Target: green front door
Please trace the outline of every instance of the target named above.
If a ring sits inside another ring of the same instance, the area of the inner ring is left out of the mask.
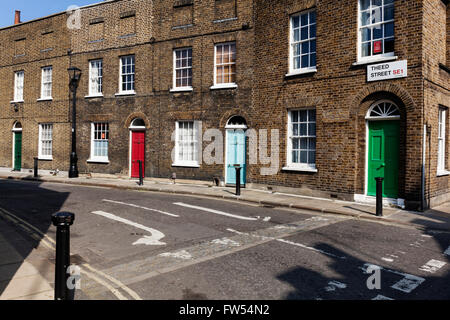
[[[14,135],[14,170],[19,171],[21,170],[22,156],[22,152],[21,154],[22,148],[22,132],[15,132]]]
[[[398,198],[398,179],[399,157],[399,121],[369,121],[369,137],[368,168],[368,196],[376,196],[376,177],[383,177],[383,197],[394,198]]]

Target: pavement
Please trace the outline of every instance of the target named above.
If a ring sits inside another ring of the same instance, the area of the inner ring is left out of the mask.
[[[49,278],[53,271],[48,269],[52,267],[47,260],[39,257],[39,246],[30,250],[24,248],[28,242],[16,231],[14,227],[4,221],[0,220],[0,300],[53,300],[54,296],[54,291],[51,279]]]
[[[42,174],[35,178],[32,173],[20,172],[12,172],[8,169],[0,169],[0,179],[47,182],[74,185],[106,187],[114,189],[133,190],[171,194],[190,195],[220,199],[233,200],[238,203],[242,201],[270,208],[275,207],[284,207],[340,216],[361,220],[377,221],[381,223],[402,225],[423,231],[439,231],[450,232],[450,204],[445,204],[424,212],[408,211],[399,208],[384,206],[382,217],[375,216],[375,205],[328,199],[317,198],[245,188],[241,189],[241,196],[234,195],[234,188],[214,186],[212,182],[178,179],[175,183],[169,179],[145,178],[143,186],[139,186],[137,180],[104,175],[92,176],[85,175],[74,179],[68,179],[66,173],[60,171],[57,175],[47,174]],[[53,283],[52,276],[55,270],[50,270],[54,266],[48,263],[49,257],[43,257],[39,250],[40,242],[36,242],[34,248],[23,249],[24,238],[13,226],[0,219],[0,254],[2,258],[0,262],[0,300],[44,300],[53,299]],[[21,221],[10,221],[17,224]]]

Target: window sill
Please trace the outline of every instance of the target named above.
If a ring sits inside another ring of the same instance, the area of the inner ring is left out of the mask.
[[[214,90],[227,89],[236,89],[238,87],[237,84],[233,83],[229,83],[231,84],[224,84],[214,85],[210,87],[210,90]]]
[[[375,63],[380,62],[384,62],[397,60],[399,58],[396,56],[384,56],[380,57],[367,59],[361,59],[356,62],[351,65],[353,66],[366,65]]]
[[[293,71],[285,75],[285,77],[291,77],[299,75],[315,73],[317,72],[317,69],[315,68],[313,69],[308,69]]]
[[[135,91],[132,91],[128,92],[120,92],[115,94],[115,96],[131,96],[136,95],[136,92]]]
[[[24,103],[24,100],[20,100],[14,101],[14,100],[9,102],[12,104],[17,103]]]
[[[441,170],[437,172],[437,177],[443,176],[447,176],[450,175],[450,171],[445,170]]]
[[[51,101],[54,99],[51,97],[47,98],[41,98],[37,99],[38,102],[45,101]]]
[[[191,163],[174,163],[173,162],[172,167],[178,167],[195,168],[199,168],[200,166],[199,164]]]
[[[173,88],[168,91],[174,93],[181,92],[192,92],[193,90],[193,88],[191,87],[185,87],[181,88]]]
[[[315,168],[309,167],[298,167],[288,166],[281,169],[284,171],[289,171],[306,172],[311,172],[315,173],[319,171]]]
[[[96,95],[91,95],[85,96],[86,99],[95,98],[102,98],[104,97],[103,94],[100,94]]]
[[[91,163],[97,163],[108,164],[110,163],[108,159],[90,159],[86,160],[86,162]]]
[[[53,158],[51,157],[40,157],[42,156],[38,157],[38,160],[41,161],[53,161]]]

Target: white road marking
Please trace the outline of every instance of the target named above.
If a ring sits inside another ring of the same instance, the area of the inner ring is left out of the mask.
[[[419,270],[431,273],[434,273],[444,266],[446,263],[444,262],[432,259],[433,260],[428,261],[426,264],[419,268]]]
[[[185,250],[180,250],[182,251],[172,252],[168,252],[159,254],[159,256],[167,257],[171,257],[180,259],[184,260],[188,260],[192,259],[192,255],[188,252]]]
[[[344,289],[348,286],[346,284],[336,281],[330,281],[328,284],[328,286],[324,288],[327,292],[335,291],[337,288],[340,289]]]
[[[346,259],[346,257],[334,255],[334,254],[315,248],[304,245],[300,243],[293,242],[288,240],[275,238],[254,235],[252,236],[258,237],[264,240],[275,240],[284,243],[300,247],[304,249],[310,250],[323,254],[337,258],[342,259]],[[252,234],[237,231],[233,229],[229,228],[226,230],[241,235],[250,235]]]
[[[166,215],[174,217],[179,217],[179,215],[174,214],[159,210],[146,207],[128,203],[117,201],[105,199],[104,199],[101,201],[107,202],[124,205],[141,209],[149,211],[152,211]]]
[[[427,238],[431,238],[432,236],[431,235],[423,234],[420,236]]]
[[[388,258],[382,257],[382,260],[388,262],[393,262],[394,260],[390,258]]]
[[[426,280],[425,279],[420,277],[405,273],[389,269],[383,268],[383,267],[367,263],[362,267],[360,267],[366,274],[369,267],[372,267],[372,269],[378,268],[385,271],[402,276],[403,276],[403,279],[402,279],[390,287],[392,288],[403,292],[410,293],[422,283]]]
[[[151,245],[165,245],[167,243],[159,241],[166,236],[161,232],[155,229],[151,228],[145,226],[117,216],[103,211],[95,211],[91,212],[97,215],[104,216],[103,217],[130,225],[134,227],[151,233],[151,236],[144,236],[132,244],[135,245],[140,244]]]
[[[227,216],[233,218],[244,220],[253,221],[257,221],[258,219],[259,218],[250,217],[246,217],[228,213],[221,211],[203,207],[186,204],[181,202],[178,202],[173,204],[185,207],[198,210],[214,213],[220,215]]]
[[[450,256],[450,246],[449,246],[444,253],[445,254]]]
[[[219,244],[228,246],[233,247],[239,247],[241,244],[235,241],[228,238],[223,238],[221,239],[216,239],[211,242],[214,244]]]
[[[378,295],[372,299],[370,300],[395,300],[393,299],[382,295]]]

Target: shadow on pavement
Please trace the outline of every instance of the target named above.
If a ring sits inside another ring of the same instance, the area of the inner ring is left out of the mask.
[[[6,216],[8,212],[22,219],[37,228],[44,234],[49,233],[54,240],[56,228],[52,226],[51,217],[53,213],[59,212],[67,199],[70,193],[66,192],[57,192],[41,187],[42,182],[19,182],[0,179],[0,208],[6,210]],[[3,237],[6,242],[0,243],[0,252],[5,251],[1,254],[0,261],[0,268],[1,272],[0,277],[0,296],[5,290],[11,280],[35,247],[37,248],[43,237],[36,232],[31,236],[12,222],[1,216],[0,216],[1,223],[0,231]],[[41,273],[46,271],[45,266],[55,261],[44,261],[39,271]],[[33,289],[35,284],[26,286]]]

